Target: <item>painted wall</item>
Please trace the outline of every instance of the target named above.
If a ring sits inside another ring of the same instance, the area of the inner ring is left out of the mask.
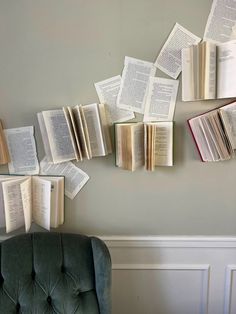
[[[176,1],[148,0],[51,0],[29,1],[0,0],[0,37],[1,47],[0,70],[0,115],[7,128],[35,125],[39,160],[44,154],[35,113],[43,110],[60,108],[64,105],[86,104],[98,101],[93,83],[121,73],[125,55],[153,62],[176,21],[200,37],[202,37],[211,5],[211,0],[180,0]],[[181,85],[180,88],[175,117],[174,156],[175,166],[171,168],[158,168],[153,174],[141,169],[132,174],[115,167],[114,155],[89,161],[78,163],[79,167],[88,173],[91,178],[88,183],[73,201],[66,199],[66,220],[64,226],[59,230],[91,234],[110,235],[114,234],[121,235],[236,235],[236,205],[235,180],[236,160],[205,164],[201,163],[186,125],[186,119],[225,102],[213,101],[189,103],[181,103]],[[156,75],[167,77],[158,70]],[[0,172],[4,173],[7,168],[1,167]]]

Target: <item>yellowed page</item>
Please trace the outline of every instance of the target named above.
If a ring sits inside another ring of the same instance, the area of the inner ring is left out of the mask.
[[[25,224],[25,230],[27,233],[30,229],[32,221],[32,180],[30,176],[29,178],[24,181],[24,182],[20,184],[21,195],[22,199],[24,216]]]

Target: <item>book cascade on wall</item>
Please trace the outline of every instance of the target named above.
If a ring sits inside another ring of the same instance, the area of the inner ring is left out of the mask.
[[[27,126],[11,129],[4,129],[0,120],[0,165],[8,164],[9,174],[18,176],[0,176],[0,227],[6,227],[6,231],[10,232],[24,225],[27,232],[32,221],[47,229],[58,226],[64,222],[64,194],[72,200],[89,179],[88,175],[71,162],[105,156],[112,153],[111,126],[115,123],[115,148],[116,166],[132,172],[141,166],[152,172],[157,166],[173,166],[173,146],[174,114],[179,84],[178,77],[182,70],[182,101],[190,101],[236,97],[236,86],[233,79],[236,73],[236,27],[225,27],[223,22],[226,18],[230,25],[235,25],[236,20],[230,13],[234,6],[229,2],[214,0],[205,29],[203,40],[176,22],[154,63],[127,56],[125,56],[122,75],[117,75],[94,84],[101,104],[94,103],[86,105],[66,106],[60,109],[47,110],[37,113],[45,154],[44,159],[38,162],[37,152],[33,126]],[[187,120],[202,161],[217,161],[230,159],[235,156],[236,142],[236,101]],[[157,68],[172,78],[155,77]],[[141,122],[128,122],[135,117],[135,113],[143,115]],[[17,198],[12,201],[13,196]]]

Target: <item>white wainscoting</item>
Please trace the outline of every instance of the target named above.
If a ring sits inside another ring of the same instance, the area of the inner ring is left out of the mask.
[[[106,243],[112,256],[112,273],[113,281],[112,286],[113,308],[113,314],[236,314],[236,237],[120,237],[113,236],[111,237],[101,237]]]

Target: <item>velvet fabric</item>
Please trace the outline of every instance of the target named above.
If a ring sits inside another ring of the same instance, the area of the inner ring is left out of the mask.
[[[104,243],[98,238],[72,234],[48,233],[34,233],[17,236],[9,239],[1,243],[0,248],[1,267],[0,282],[0,313],[5,314],[21,313],[26,314],[42,314],[46,313],[69,314],[111,314],[111,262],[108,250]]]

